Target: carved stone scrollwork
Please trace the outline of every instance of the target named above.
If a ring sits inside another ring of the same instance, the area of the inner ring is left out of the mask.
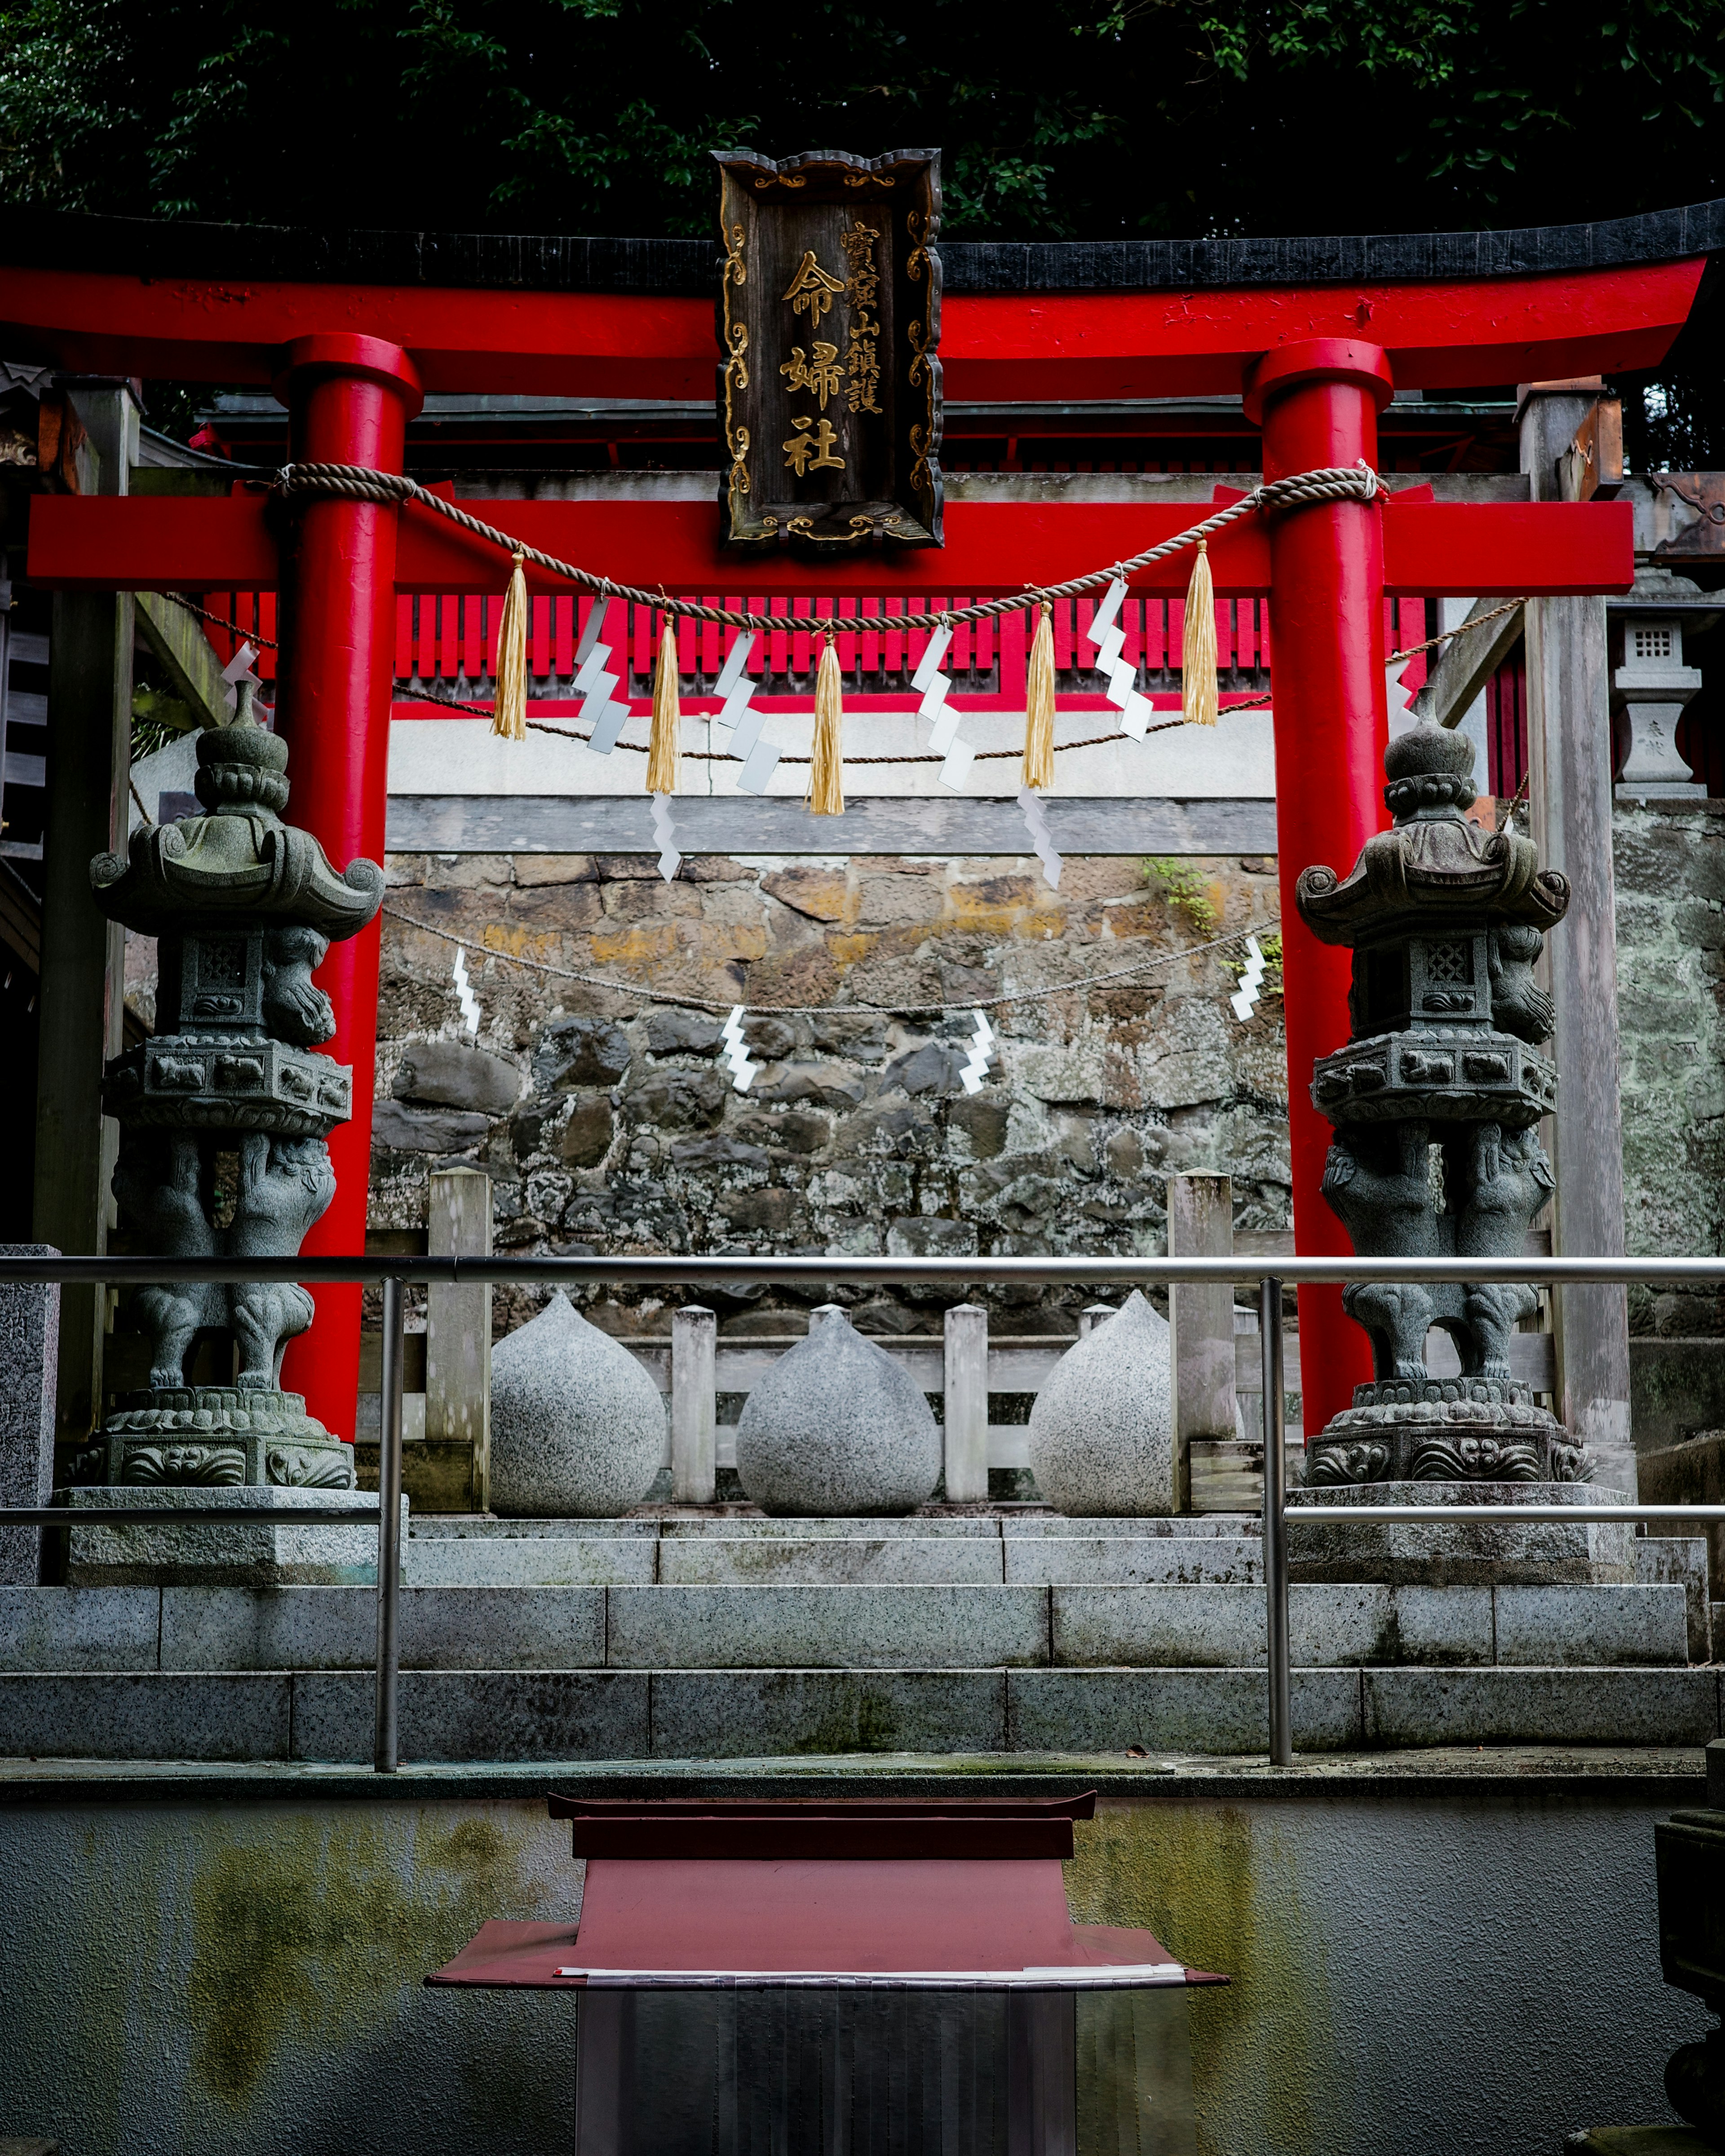
[[[341,1445],[333,1452],[326,1449],[321,1452],[273,1448],[266,1453],[266,1471],[270,1484],[287,1486],[350,1489],[357,1486],[349,1448]]]
[[[126,1452],[121,1480],[129,1485],[165,1486],[234,1486],[244,1484],[246,1463],[244,1451],[239,1447],[180,1445],[138,1447]]]

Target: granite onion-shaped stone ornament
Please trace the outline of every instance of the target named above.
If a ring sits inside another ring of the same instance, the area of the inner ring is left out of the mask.
[[[642,1501],[662,1465],[667,1430],[665,1404],[651,1378],[624,1347],[581,1317],[560,1291],[541,1313],[497,1344],[492,1357],[490,1466],[491,1508],[504,1517],[617,1517]]]
[[[1028,1447],[1031,1471],[1045,1500],[1065,1514],[1084,1517],[1165,1515],[1175,1509],[1169,1324],[1135,1291],[1123,1306],[1065,1353],[1035,1400],[1029,1419]]]
[[[887,1353],[855,1332],[843,1308],[825,1305],[812,1313],[808,1338],[782,1356],[749,1395],[737,1430],[737,1469],[749,1498],[771,1514],[837,1517],[905,1514],[932,1496],[943,1463],[941,1435],[925,1398],[911,1377]]]

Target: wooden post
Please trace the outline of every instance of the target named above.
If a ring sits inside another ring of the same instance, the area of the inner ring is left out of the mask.
[[[472,1445],[470,1504],[475,1512],[489,1511],[489,1406],[490,1378],[492,1292],[488,1286],[430,1286],[427,1292],[425,1438],[458,1441]],[[490,1255],[492,1245],[491,1178],[480,1170],[459,1168],[434,1172],[430,1175],[428,1210],[428,1255]]]
[[[1229,1285],[1176,1284],[1169,1291],[1173,1399],[1175,1510],[1190,1509],[1190,1447],[1193,1439],[1232,1441],[1236,1438],[1233,1290]],[[1213,1174],[1170,1174],[1165,1183],[1169,1256],[1231,1256],[1233,1245],[1231,1178]]]
[[[711,1308],[688,1305],[673,1314],[671,1348],[671,1435],[673,1502],[710,1505],[715,1501],[716,1467],[716,1317]]]
[[[134,603],[131,594],[81,591],[54,593],[50,638],[36,1137],[33,1237],[69,1255],[102,1255],[115,1218],[110,1188],[119,1127],[100,1108],[104,1062],[123,1048],[125,931],[100,913],[90,894],[90,861],[99,853],[125,850],[128,834]],[[69,1285],[60,1296],[56,1436],[81,1440],[100,1422],[107,1291]],[[119,382],[69,389],[67,403],[86,434],[77,452],[80,487],[85,491],[125,495],[136,449],[139,411],[129,383]]]
[[[988,1494],[988,1316],[983,1307],[968,1304],[947,1307],[944,1326],[944,1447],[946,1498],[948,1503],[986,1502]]]
[[[1605,606],[1603,598],[1564,597],[1530,599],[1526,610],[1531,829],[1543,866],[1562,871],[1572,891],[1566,919],[1548,939],[1543,966],[1556,1008],[1556,1033],[1548,1050],[1560,1072],[1558,1107],[1546,1137],[1557,1177],[1552,1226],[1553,1255],[1613,1258],[1625,1251],[1615,972],[1610,724]],[[1626,1291],[1620,1285],[1565,1286],[1553,1295],[1559,1419],[1593,1452],[1600,1485],[1637,1494],[1630,1422]],[[1562,459],[1599,396],[1597,385],[1569,382],[1525,387],[1520,408],[1521,461],[1536,501],[1563,498]]]

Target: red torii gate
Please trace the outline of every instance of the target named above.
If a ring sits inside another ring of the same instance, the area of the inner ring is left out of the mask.
[[[1573,377],[1657,363],[1687,316],[1717,234],[1705,210],[1534,234],[1113,247],[942,247],[947,266],[942,355],[949,398],[1001,403],[1237,394],[1262,429],[1265,476],[1377,460],[1377,417],[1395,390]],[[13,223],[1,243],[0,324],[12,352],[80,372],[270,384],[289,412],[294,459],[401,470],[405,426],[427,391],[685,399],[710,394],[717,352],[699,243],[565,242],[362,234],[323,236],[53,218]],[[1295,878],[1317,860],[1345,868],[1384,820],[1380,761],[1386,736],[1383,597],[1608,594],[1633,584],[1631,510],[1621,503],[1452,505],[1403,495],[1304,507],[1233,526],[1211,547],[1218,594],[1274,597],[1276,773],[1296,1233],[1301,1253],[1347,1253],[1346,1235],[1318,1195],[1328,1130],[1308,1101],[1312,1060],[1346,1035],[1348,956],[1312,940],[1291,902]],[[230,500],[36,498],[28,573],[47,587],[198,590],[287,587],[282,721],[294,740],[295,814],[336,861],[383,853],[396,591],[496,591],[504,572],[496,552],[423,511],[316,499],[303,507],[286,576],[264,496],[238,485]],[[794,588],[813,597],[942,589],[1004,593],[1130,556],[1190,522],[1189,507],[952,503],[942,552],[797,560]],[[702,504],[468,502],[475,515],[615,580],[695,592],[736,589],[745,578]],[[332,1052],[354,1065],[354,1121],[331,1138],[338,1194],[307,1250],[357,1250],[364,1237],[379,950],[377,929],[333,949],[320,975],[338,1016]],[[318,1325],[291,1350],[287,1378],[331,1428],[352,1429],[357,1383],[359,1290],[318,1288]],[[1330,1289],[1301,1291],[1307,1426],[1319,1428],[1369,1373],[1368,1348]],[[1177,560],[1133,578],[1138,590],[1181,590],[1189,566]],[[746,572],[783,583],[790,562]],[[570,588],[530,570],[535,591]]]

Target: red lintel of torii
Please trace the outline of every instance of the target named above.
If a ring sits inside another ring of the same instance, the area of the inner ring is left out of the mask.
[[[1429,259],[1429,274],[1350,276],[1334,264],[1377,259],[1380,242],[1275,242],[1306,277],[1145,275],[1143,289],[1073,290],[1091,254],[1073,249],[1059,290],[948,290],[941,348],[948,398],[1002,403],[1238,394],[1263,429],[1265,476],[1377,459],[1377,416],[1393,391],[1559,378],[1658,363],[1691,310],[1718,221],[1709,207],[1641,221],[1614,260],[1609,227],[1382,242],[1395,259]],[[488,241],[348,234],[368,259],[410,264],[362,279],[305,273],[299,261],[347,259],[340,240],[284,248],[284,237],[59,218],[44,238],[25,220],[0,239],[0,330],[11,352],[80,371],[273,383],[288,409],[295,459],[401,470],[405,424],[426,390],[673,400],[711,395],[716,358],[711,301],[677,289],[522,290],[520,261],[556,258],[556,242],[508,241],[509,269],[439,282],[433,264],[485,261]],[[1630,509],[1620,504],[1439,505],[1416,486],[1374,501],[1313,505],[1234,526],[1211,543],[1219,592],[1271,595],[1276,644],[1276,772],[1296,1232],[1301,1253],[1346,1253],[1346,1237],[1317,1192],[1328,1133],[1308,1099],[1312,1060],[1347,1035],[1348,954],[1319,947],[1297,921],[1293,882],[1314,861],[1345,869],[1384,821],[1381,760],[1386,734],[1382,597],[1620,592],[1633,583]],[[395,591],[501,589],[501,557],[428,511],[317,498],[298,510],[281,721],[294,739],[294,810],[336,864],[383,848]],[[1062,580],[1141,551],[1192,521],[1191,506],[951,502],[944,549],[817,561],[718,549],[716,511],[698,503],[511,502],[463,506],[531,543],[616,581],[683,591],[988,594]],[[28,573],[46,584],[169,589],[259,588],[278,582],[277,550],[259,493],[222,499],[35,500]],[[320,976],[338,1012],[333,1052],[355,1065],[355,1120],[331,1139],[338,1197],[306,1247],[328,1255],[363,1247],[378,963],[377,929],[335,948]],[[357,1372],[359,1291],[320,1289],[314,1331],[293,1347],[287,1375],[332,1429],[352,1430]],[[1301,1291],[1307,1428],[1347,1404],[1370,1358],[1334,1290]],[[1132,579],[1141,590],[1183,590],[1190,564],[1176,558]],[[235,274],[248,245],[269,259],[272,275]],[[1030,277],[1062,250],[1028,249]]]

